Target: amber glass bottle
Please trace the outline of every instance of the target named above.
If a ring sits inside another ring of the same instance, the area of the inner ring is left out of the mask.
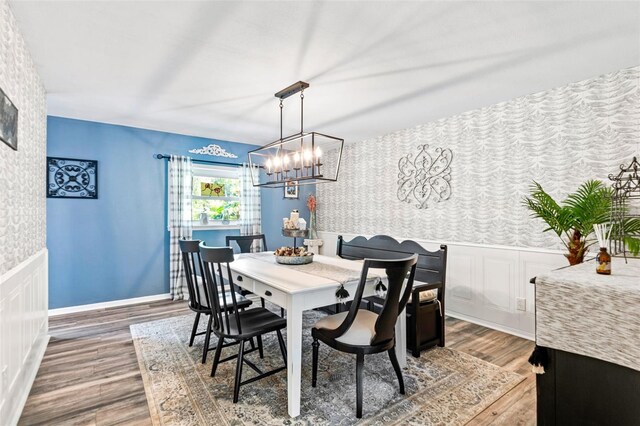
[[[606,248],[602,247],[601,246],[600,251],[596,257],[596,272],[600,274],[611,275],[611,257]]]

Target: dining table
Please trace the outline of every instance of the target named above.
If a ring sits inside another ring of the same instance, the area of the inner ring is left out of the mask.
[[[314,254],[313,262],[305,265],[289,265],[277,263],[273,252],[252,253],[236,254],[234,262],[229,264],[232,275],[233,283],[286,310],[287,384],[288,414],[292,417],[300,416],[303,338],[303,312],[309,310],[336,304],[344,300],[337,300],[336,291],[343,285],[349,295],[344,301],[352,300],[358,286],[363,265],[362,261],[343,259],[339,257]],[[396,350],[399,363],[402,368],[406,368],[406,316],[403,311],[399,316],[396,325]],[[384,271],[371,269],[366,281],[363,297],[376,295],[375,287],[379,280],[387,280]]]

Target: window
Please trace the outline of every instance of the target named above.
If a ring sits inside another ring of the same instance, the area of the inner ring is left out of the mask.
[[[226,167],[218,167],[197,165],[193,167],[192,194],[192,218],[195,227],[202,226],[201,213],[207,213],[208,224],[203,226],[235,226],[240,218],[240,181],[237,169]]]

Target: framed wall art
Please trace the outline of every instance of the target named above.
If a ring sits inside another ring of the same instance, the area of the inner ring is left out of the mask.
[[[65,158],[47,157],[47,198],[98,199],[98,162],[94,160],[73,159]]]
[[[299,197],[299,191],[298,182],[296,181],[290,181],[285,183],[284,190],[284,198],[287,199],[298,199]]]
[[[0,88],[0,139],[14,150],[18,150],[18,109],[2,90]]]

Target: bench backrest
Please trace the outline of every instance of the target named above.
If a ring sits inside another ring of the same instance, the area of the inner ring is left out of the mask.
[[[401,243],[389,236],[383,235],[377,235],[368,239],[362,236],[358,236],[347,242],[342,236],[338,236],[337,245],[337,255],[345,259],[358,260],[367,258],[376,259],[396,259],[405,258],[413,254],[418,254],[418,258],[415,281],[430,283],[441,282],[444,290],[446,277],[447,245],[441,245],[439,251],[428,251],[414,241],[406,240]]]

